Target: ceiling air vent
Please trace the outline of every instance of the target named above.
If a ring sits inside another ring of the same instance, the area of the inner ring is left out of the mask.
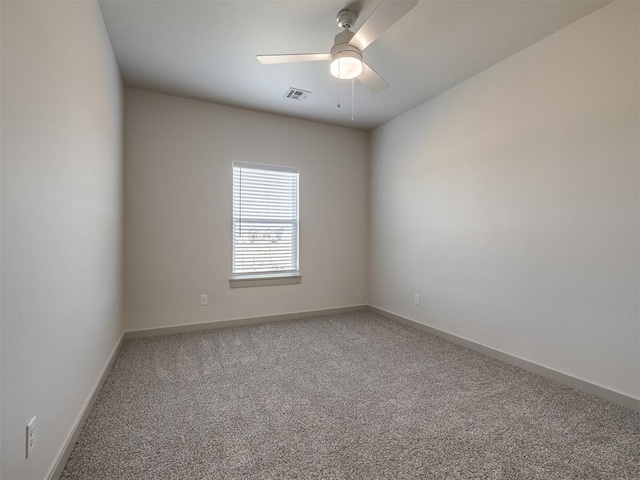
[[[305,100],[307,97],[311,92],[296,88],[291,87],[288,90],[285,94],[284,97],[288,99],[299,101]]]

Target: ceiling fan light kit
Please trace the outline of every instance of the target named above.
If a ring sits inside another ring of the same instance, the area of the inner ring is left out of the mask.
[[[362,25],[357,32],[353,33],[349,29],[355,22],[357,18],[356,13],[345,8],[339,12],[336,19],[338,26],[345,29],[335,37],[333,46],[329,54],[316,53],[312,54],[292,54],[258,55],[257,60],[263,64],[291,63],[300,62],[330,60],[330,73],[338,79],[345,80],[357,78],[371,93],[375,94],[387,88],[389,84],[363,61],[363,50],[418,4],[418,0],[381,0],[371,14]]]
[[[348,43],[354,34],[345,27],[345,30],[335,37],[334,45],[331,50],[331,56],[330,71],[333,76],[339,79],[352,79],[357,77],[362,73],[363,67],[363,59],[362,52],[354,46]]]
[[[332,55],[332,59],[330,67],[330,71],[333,76],[339,79],[353,79],[357,77],[361,74],[363,69],[362,62],[362,55],[357,52],[343,51]]]

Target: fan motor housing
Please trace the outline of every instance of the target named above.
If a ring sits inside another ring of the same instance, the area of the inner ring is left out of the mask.
[[[350,31],[345,29],[344,31],[335,36],[334,43],[330,53],[333,60],[334,55],[340,52],[347,51],[351,52],[355,52],[359,57],[362,61],[362,52],[356,47],[348,43],[354,35],[354,33]]]

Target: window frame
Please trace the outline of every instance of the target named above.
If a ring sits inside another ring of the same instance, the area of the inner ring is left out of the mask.
[[[301,283],[300,264],[300,222],[299,218],[300,208],[299,200],[300,178],[300,171],[298,167],[241,161],[233,161],[232,166],[232,202],[231,237],[232,245],[231,276],[229,283],[231,288],[261,286],[297,284]],[[296,173],[297,174],[295,208],[295,242],[292,246],[295,257],[295,269],[283,271],[249,272],[235,273],[236,247],[236,207],[234,187],[235,183],[235,173],[237,167],[264,171]]]

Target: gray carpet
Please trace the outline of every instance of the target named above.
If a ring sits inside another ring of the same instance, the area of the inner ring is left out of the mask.
[[[365,479],[640,479],[640,415],[365,311],[352,314],[126,341],[83,430],[61,479],[288,479],[292,478]]]

